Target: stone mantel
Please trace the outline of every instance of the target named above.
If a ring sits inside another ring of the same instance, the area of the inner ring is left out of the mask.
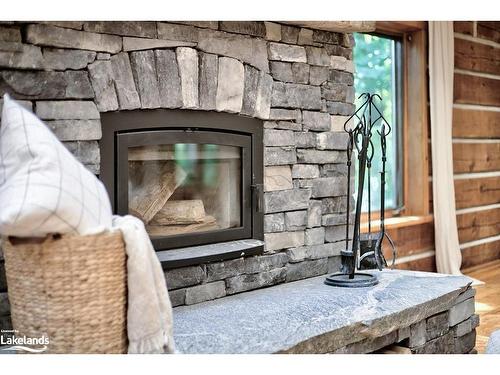
[[[376,27],[376,21],[282,21],[282,23],[299,26],[306,27],[313,29],[337,32],[371,32],[375,31]]]
[[[450,276],[423,272],[392,270],[376,272],[380,280],[378,285],[368,288],[338,288],[325,285],[323,276],[235,295],[222,299],[174,309],[174,332],[177,349],[183,353],[297,353],[370,352],[406,339],[412,352],[467,352],[473,349],[457,341],[463,333],[470,343],[473,330],[478,322],[474,310],[474,289],[470,289],[471,279],[464,276]],[[467,321],[468,332],[463,331]],[[441,327],[436,323],[442,321]]]

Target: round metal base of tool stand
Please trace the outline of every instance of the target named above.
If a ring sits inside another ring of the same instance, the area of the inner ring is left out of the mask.
[[[379,281],[376,276],[371,274],[365,273],[355,273],[353,279],[349,278],[349,274],[336,273],[329,276],[325,279],[324,283],[331,286],[344,287],[353,288],[364,287],[368,287],[376,285]]]

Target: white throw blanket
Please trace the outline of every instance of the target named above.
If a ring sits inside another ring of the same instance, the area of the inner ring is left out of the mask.
[[[113,228],[121,230],[126,245],[128,281],[128,301],[127,324],[129,344],[128,353],[161,353],[174,351],[172,319],[172,309],[163,272],[143,223],[133,216],[113,217],[110,203],[104,185],[73,156],[45,124],[32,113],[5,94],[3,101],[3,107],[1,120],[0,149],[4,151],[0,158],[0,232],[3,236],[42,237],[50,233],[72,233],[85,234],[96,233]]]
[[[127,256],[128,292],[127,326],[129,345],[128,354],[143,353],[171,353],[175,352],[173,337],[172,309],[163,272],[143,223],[134,216],[113,216],[113,228],[121,230],[125,243]]]

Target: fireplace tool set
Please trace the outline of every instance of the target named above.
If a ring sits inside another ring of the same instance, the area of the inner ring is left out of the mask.
[[[348,118],[344,125],[344,131],[348,133],[348,138],[346,150],[347,154],[347,201],[346,224],[346,245],[345,250],[341,251],[341,267],[340,272],[328,276],[325,281],[327,285],[346,287],[363,287],[376,285],[379,281],[374,274],[356,271],[377,268],[381,270],[388,265],[382,251],[382,243],[385,237],[391,246],[393,255],[392,266],[396,257],[396,251],[393,241],[385,231],[384,221],[385,217],[385,206],[386,140],[391,131],[391,127],[375,103],[375,99],[382,100],[378,94],[363,93],[359,98],[364,100],[363,104]],[[380,136],[380,152],[382,163],[380,174],[381,189],[380,204],[380,224],[379,231],[372,231],[371,218],[371,191],[370,182],[372,161],[376,152],[371,136]],[[352,242],[349,241],[351,186],[351,169],[353,150],[356,149],[358,159],[357,178],[357,196],[354,217],[354,224]],[[368,178],[367,190],[368,208],[368,233],[361,234],[360,226],[365,174]],[[348,123],[354,119],[354,127],[349,128]],[[375,130],[377,135],[373,134]]]

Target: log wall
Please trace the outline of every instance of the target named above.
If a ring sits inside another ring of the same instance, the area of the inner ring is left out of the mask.
[[[455,178],[455,192],[459,238],[463,258],[462,269],[488,262],[500,258],[500,22],[462,22],[454,22],[455,40],[455,68],[454,91],[453,132],[453,158]]]
[[[454,53],[455,62],[453,124],[453,164],[455,180],[455,195],[459,240],[463,258],[462,269],[489,262],[500,258],[500,22],[454,21]],[[436,271],[434,243],[433,223],[421,222],[411,226],[410,232],[404,228],[392,228],[388,231],[400,244],[400,252],[397,268],[417,270]],[[429,173],[430,209],[432,213],[432,166],[429,146]]]

